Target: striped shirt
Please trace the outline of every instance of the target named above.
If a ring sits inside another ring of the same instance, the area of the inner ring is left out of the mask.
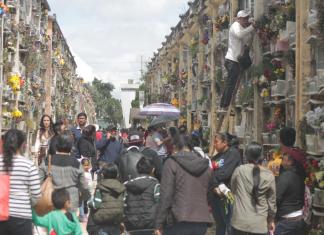
[[[13,165],[12,169],[10,173],[10,187],[9,210],[9,215],[12,217],[32,219],[31,206],[34,205],[41,196],[40,181],[38,171],[35,165],[31,161],[20,155],[13,156]],[[6,173],[4,168],[3,157],[4,156],[0,155],[0,173]]]

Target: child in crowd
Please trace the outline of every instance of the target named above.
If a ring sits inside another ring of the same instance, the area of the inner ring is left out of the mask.
[[[140,176],[124,183],[126,187],[125,214],[125,223],[126,228],[130,233],[130,235],[151,235],[154,230],[154,221],[156,213],[158,203],[160,196],[160,185],[158,180],[153,177],[155,169],[153,161],[149,157],[143,156],[138,162],[136,167],[138,172]]]
[[[89,159],[87,158],[83,158],[81,161],[82,166],[84,171],[85,178],[88,186],[89,191],[92,193],[93,185],[92,177],[90,172],[91,168],[91,163]],[[80,222],[86,222],[87,218],[87,216],[86,216],[88,212],[87,201],[83,201],[79,209],[80,209],[80,214],[79,216]]]
[[[120,224],[123,220],[124,200],[125,186],[118,181],[118,168],[115,164],[107,163],[102,166],[101,171],[101,178],[98,184],[96,192],[98,188],[100,193],[99,193],[100,201],[97,194],[97,192],[94,199],[96,202],[101,201],[101,203],[97,204],[97,208],[91,208],[90,215],[88,220],[87,229],[89,234],[96,235],[120,235]],[[89,207],[91,204],[89,202]]]
[[[32,216],[33,222],[35,225],[47,228],[48,234],[53,235],[64,235],[69,234],[78,235],[82,235],[82,230],[79,221],[75,213],[68,212],[71,209],[70,196],[68,191],[64,189],[53,190],[52,196],[52,200],[55,210],[50,212],[44,216],[38,216],[33,210]]]

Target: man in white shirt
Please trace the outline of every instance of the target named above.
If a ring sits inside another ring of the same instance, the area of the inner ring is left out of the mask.
[[[238,59],[243,53],[246,45],[247,45],[248,41],[252,39],[252,35],[254,31],[254,22],[250,23],[249,19],[250,13],[245,10],[240,10],[237,15],[237,19],[231,26],[229,30],[229,34],[228,49],[227,53],[225,57],[225,66],[228,72],[228,76],[221,100],[220,104],[220,108],[219,112],[225,112],[229,105],[231,101],[239,76],[240,71],[240,67]]]

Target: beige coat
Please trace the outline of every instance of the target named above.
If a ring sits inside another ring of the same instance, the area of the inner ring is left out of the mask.
[[[233,173],[231,181],[231,188],[235,198],[232,219],[232,225],[235,229],[246,232],[263,234],[268,232],[267,225],[267,217],[274,218],[276,211],[276,195],[275,178],[270,170],[260,167],[259,201],[259,205],[254,205],[252,202],[253,177],[252,172],[254,165],[252,164],[246,164],[238,167]]]

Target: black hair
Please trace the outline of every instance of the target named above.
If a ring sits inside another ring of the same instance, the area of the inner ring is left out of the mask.
[[[63,121],[59,120],[61,121],[56,122],[53,126],[53,130],[55,135],[58,135],[61,131],[61,126],[63,125]]]
[[[103,174],[104,179],[116,179],[118,176],[118,168],[116,164],[111,163],[107,163],[103,165],[101,170],[102,176]]]
[[[193,145],[189,136],[187,135],[180,134],[178,131],[177,134],[173,137],[172,138],[172,144],[177,148],[175,149],[181,150],[186,147],[190,149],[191,150],[193,149]]]
[[[144,156],[138,161],[138,162],[136,166],[136,168],[139,174],[150,174],[154,168],[154,164],[151,158]]]
[[[87,119],[87,116],[85,112],[82,112],[78,114],[77,117],[77,118],[84,117]]]
[[[296,139],[296,132],[294,128],[289,127],[285,127],[281,129],[279,135],[280,133],[280,142],[284,145],[288,147],[293,147],[295,143]]]
[[[138,126],[137,129],[139,131],[143,131],[144,133],[145,129],[141,126]]]
[[[81,165],[83,165],[87,163],[90,164],[90,160],[87,158],[83,158],[81,161]]]
[[[232,138],[230,142],[230,146],[235,148],[239,148],[239,138],[237,136],[233,135],[232,134]]]
[[[91,138],[96,131],[96,129],[94,125],[89,125],[85,127],[82,131],[82,136],[84,136],[90,138]]]
[[[201,142],[200,137],[194,134],[192,134],[191,137],[191,142],[194,148],[195,147],[200,147]]]
[[[64,188],[62,189],[57,189],[52,192],[52,203],[53,201],[54,208],[59,210],[64,208],[66,202],[70,200],[70,196],[69,192],[65,189]]]
[[[51,117],[52,116],[50,116],[46,114],[45,114],[41,117],[40,124],[40,133],[39,138],[41,138],[43,134],[44,134],[46,130],[43,122],[45,117],[49,118],[50,122],[49,130],[49,134],[52,135],[54,134],[53,127],[53,121]]]
[[[12,161],[13,157],[16,153],[22,146],[25,141],[26,141],[26,137],[25,133],[19,130],[15,129],[9,129],[4,136],[3,141],[3,159],[4,167],[6,172],[10,172],[12,169]]]
[[[73,147],[74,141],[73,135],[71,131],[66,131],[68,130],[64,131],[60,134],[58,135],[56,147],[57,151],[60,152],[69,153]]]
[[[262,146],[259,144],[255,142],[252,142],[252,143],[248,145],[245,151],[246,157],[249,163],[253,163],[254,165],[252,172],[253,179],[252,198],[252,202],[255,204],[259,204],[259,197],[258,199],[259,194],[260,174],[260,169],[259,164],[262,162],[260,162],[262,159]]]
[[[234,136],[226,132],[227,133],[217,133],[215,136],[215,138],[219,139],[224,142],[226,142],[229,147],[231,146],[231,142]]]
[[[179,126],[179,132],[182,134],[186,134],[187,130],[187,126],[186,125],[183,125]]]
[[[179,132],[176,127],[169,127],[169,132],[171,137],[172,137],[176,136]]]

